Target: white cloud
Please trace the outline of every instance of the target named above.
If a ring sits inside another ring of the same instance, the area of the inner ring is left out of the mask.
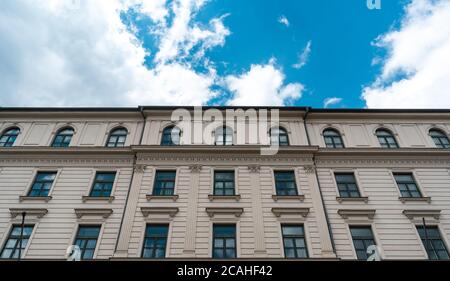
[[[272,59],[268,64],[262,65],[252,65],[249,71],[244,73],[239,76],[230,75],[225,78],[225,84],[232,92],[234,96],[229,102],[230,105],[251,106],[280,106],[300,98],[304,89],[303,85],[299,83],[284,84],[285,77],[282,71],[276,67],[274,59]]]
[[[285,15],[281,15],[278,19],[278,22],[281,24],[286,25],[284,26],[289,27],[290,23],[286,16]]]
[[[305,47],[302,52],[298,55],[298,62],[295,64],[291,66],[296,69],[300,69],[304,66],[305,66],[309,58],[311,52],[311,48],[312,42],[310,41],[312,40],[308,41]]]
[[[335,105],[341,102],[342,100],[342,98],[334,97],[329,97],[324,100],[324,108],[327,108],[332,105]]]
[[[373,108],[450,108],[450,102],[450,66],[450,0],[413,0],[405,9],[406,13],[398,30],[393,30],[377,38],[375,45],[388,49],[388,55],[383,63],[382,72],[373,84],[364,88],[362,95],[368,107]]]
[[[194,12],[203,5],[204,1],[185,1],[177,0],[173,2],[175,15],[172,24],[168,25],[166,20],[171,7],[166,7],[166,0],[79,0],[79,6],[69,5],[74,0],[2,0],[0,4],[0,91],[0,105],[5,106],[45,106],[91,106],[153,104],[177,104],[196,105],[203,104],[217,94],[210,89],[216,79],[215,70],[211,68],[206,74],[194,71],[191,65],[185,62],[174,60],[169,61],[163,60],[152,69],[147,68],[144,64],[147,53],[135,35],[129,32],[120,19],[120,13],[134,6],[140,14],[150,17],[155,23],[155,31],[160,31],[162,35],[160,50],[165,46],[165,38],[170,35],[171,40],[182,43],[175,46],[175,56],[181,56],[182,50],[189,51],[184,41],[187,31],[193,38],[187,42],[201,45],[201,51],[223,44],[228,30],[222,23],[222,18],[212,19],[208,29],[203,29],[190,23]],[[180,31],[170,31],[178,29],[177,22],[181,22]]]

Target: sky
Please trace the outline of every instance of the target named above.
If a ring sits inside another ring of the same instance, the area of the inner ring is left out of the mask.
[[[0,106],[121,106],[156,105],[310,106],[321,108],[450,108],[450,0],[379,0],[380,6],[376,5],[376,0],[122,0],[3,0],[0,3]]]

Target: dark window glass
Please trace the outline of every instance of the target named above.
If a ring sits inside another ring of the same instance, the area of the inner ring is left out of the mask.
[[[286,258],[307,258],[308,254],[305,236],[304,229],[303,225],[282,225],[282,230],[284,250]]]
[[[74,130],[71,128],[65,128],[67,129],[60,130],[56,135],[52,144],[52,147],[69,147],[70,143],[74,133]]]
[[[172,126],[164,129],[163,132],[162,136],[161,145],[166,146],[179,145],[180,143],[180,136],[181,132],[179,128],[177,127]]]
[[[27,245],[33,230],[34,226],[30,225],[25,225],[22,232],[22,225],[16,225],[12,227],[12,228],[8,238],[4,246],[0,255],[1,259],[19,259],[19,250],[21,253],[23,256],[23,252]]]
[[[338,173],[334,175],[336,176],[335,177],[338,188],[340,196],[340,197],[349,198],[356,198],[360,197],[360,193],[358,188],[354,174],[350,173]]]
[[[429,134],[433,140],[437,148],[450,148],[450,141],[446,134],[445,134],[439,130],[433,129],[434,130],[430,130]]]
[[[380,129],[376,131],[376,135],[382,148],[399,148],[399,147],[395,138],[390,132],[384,129]]]
[[[234,171],[215,171],[214,176],[214,195],[235,195],[235,178]]]
[[[217,129],[216,128],[215,135],[215,144],[218,145],[233,145],[233,130],[230,128],[225,126]]]
[[[369,246],[376,245],[371,227],[369,226],[350,226],[350,229],[355,250],[357,255],[357,259],[360,260],[367,260],[369,256],[368,255],[367,250]]]
[[[344,145],[341,136],[339,132],[333,129],[326,129],[323,133],[325,143],[327,148],[344,148]]]
[[[79,227],[75,242],[75,245],[79,246],[81,251],[81,259],[86,260],[92,259],[93,258],[97,243],[99,234],[100,232],[100,226],[92,226],[88,225],[90,226],[81,226]]]
[[[156,171],[155,182],[154,184],[153,195],[160,196],[169,196],[174,195],[174,191],[176,175],[176,171]]]
[[[274,145],[278,144],[280,146],[287,146],[289,145],[289,141],[288,134],[286,130],[282,128],[272,128],[270,131],[271,144]]]
[[[15,144],[14,143],[20,132],[20,129],[18,128],[11,128],[4,132],[0,138],[0,147],[11,147]]]
[[[112,188],[115,180],[116,172],[97,172],[90,195],[92,197],[107,197],[111,196]]]
[[[421,238],[423,244],[426,249],[428,256],[429,260],[450,260],[449,253],[443,240],[442,239],[440,232],[437,226],[427,226],[425,229],[422,224],[421,226],[417,226],[417,229]]]
[[[236,225],[213,225],[213,258],[223,259],[232,258],[236,258]]]
[[[47,197],[52,186],[55,179],[57,173],[55,172],[38,172],[36,176],[30,191],[29,192],[28,196],[33,197]]]
[[[412,174],[410,173],[394,173],[394,176],[402,197],[414,198],[418,198],[422,197],[422,196]]]
[[[108,147],[124,147],[125,145],[126,140],[127,136],[128,133],[126,129],[122,128],[120,128],[112,131],[108,139],[108,141],[106,145]]]
[[[165,254],[167,241],[168,231],[168,225],[147,225],[145,234],[143,250],[142,257],[147,258],[165,258]]]
[[[298,195],[298,193],[295,179],[295,175],[294,171],[276,171],[275,174],[275,184],[277,195],[281,196]]]

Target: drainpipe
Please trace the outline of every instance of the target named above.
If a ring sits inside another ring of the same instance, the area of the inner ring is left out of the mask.
[[[319,189],[319,191],[322,203],[324,210],[327,227],[330,235],[332,246],[333,253],[337,256],[333,234],[328,214],[327,207],[324,200],[322,190],[320,186],[320,183],[316,167],[316,161],[314,153],[312,158],[313,162],[314,171],[316,179]],[[303,121],[304,121],[304,125],[307,138],[308,145],[311,146],[311,143],[307,125],[307,120],[311,107],[307,107],[306,110]]]
[[[115,248],[113,256],[116,253],[120,236],[122,229],[129,199],[130,192],[131,190],[135,172],[134,166],[135,167],[137,160],[137,154],[135,151],[133,157],[132,172],[125,202],[121,220],[116,242],[115,244]],[[145,117],[142,106],[139,106],[139,111],[141,115],[143,121],[143,125],[141,130],[139,142],[139,145],[142,145],[143,135],[145,127]]]

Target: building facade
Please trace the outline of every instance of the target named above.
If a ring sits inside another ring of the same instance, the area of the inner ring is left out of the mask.
[[[393,259],[449,259],[450,239],[450,110],[331,110],[302,107],[267,108],[245,108],[219,107],[198,109],[190,107],[139,107],[135,108],[1,108],[0,116],[0,258],[6,259],[66,259],[70,258],[93,259],[263,259]],[[255,114],[266,110],[277,114],[269,117],[265,127],[252,127]],[[277,153],[262,153],[262,148],[276,144]],[[227,111],[239,112],[238,117],[225,115]],[[187,116],[189,120],[182,126],[177,122]],[[227,117],[223,120],[216,118],[221,114]]]

